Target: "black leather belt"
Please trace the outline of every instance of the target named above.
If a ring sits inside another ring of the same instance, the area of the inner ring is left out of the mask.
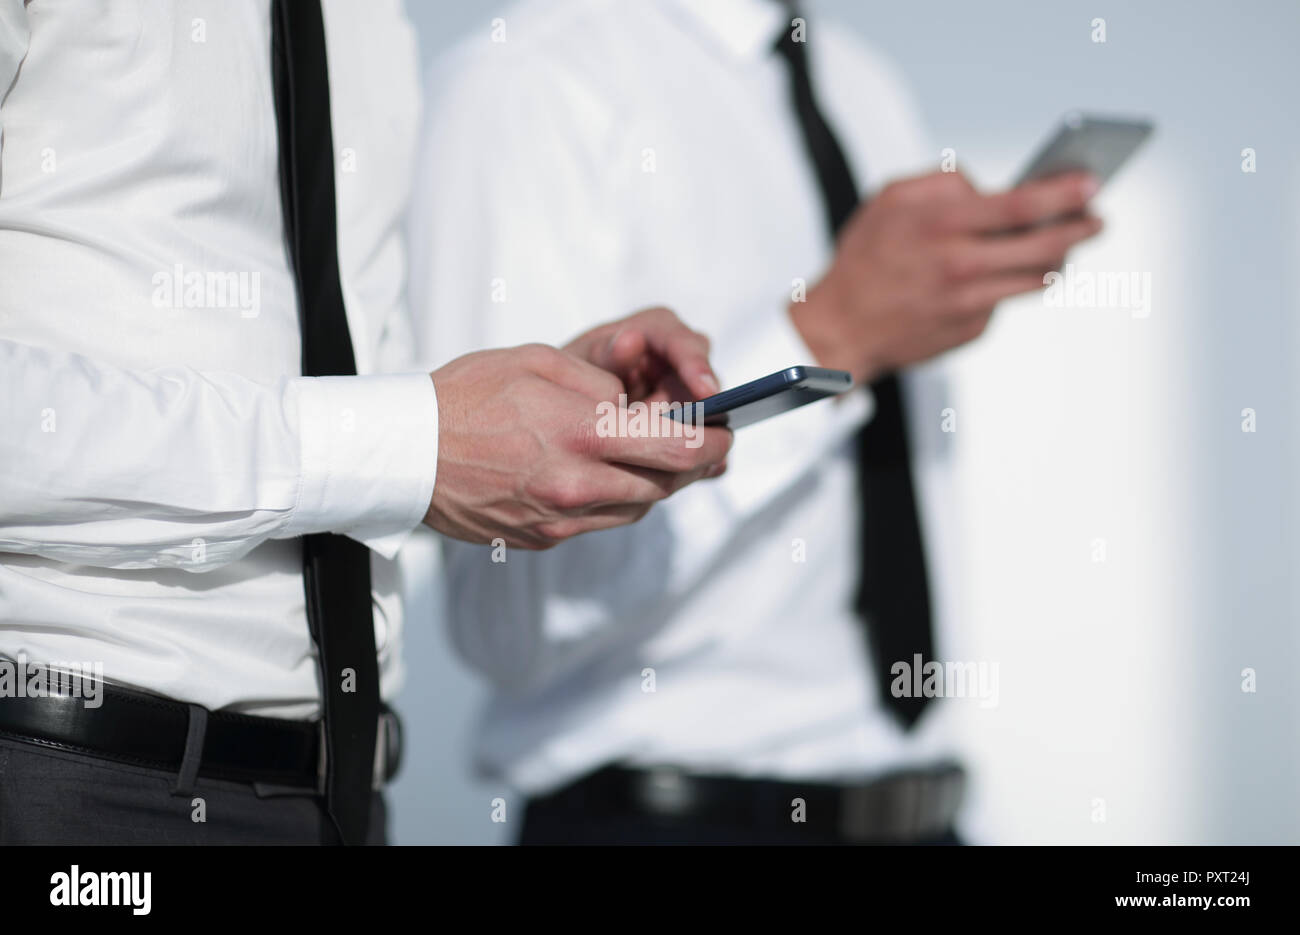
[[[181,770],[190,732],[192,706],[160,696],[100,683],[95,693],[0,698],[0,735],[42,746],[172,772]],[[319,790],[323,769],[320,722],[279,719],[208,710],[197,776],[217,779]],[[401,762],[401,725],[396,713],[386,709],[381,713],[376,758],[376,785],[393,777]],[[87,706],[89,697],[97,698],[97,706]]]
[[[930,767],[902,771],[860,784],[849,785],[701,775],[670,768],[636,769],[615,766],[604,768],[536,802],[576,810],[591,818],[603,814],[635,814],[748,827],[790,828],[796,799],[804,801],[802,816],[809,829],[852,843],[903,843],[936,838],[951,830],[964,793],[965,772],[957,763],[946,762]]]

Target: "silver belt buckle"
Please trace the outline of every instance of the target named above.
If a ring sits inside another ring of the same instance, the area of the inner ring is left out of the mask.
[[[640,806],[657,815],[666,816],[681,815],[697,804],[694,785],[690,777],[680,770],[673,768],[653,768],[645,771],[636,780],[636,797]]]
[[[374,756],[372,763],[372,790],[379,791],[388,779],[390,757],[400,757],[401,745],[401,730],[400,721],[394,711],[380,711],[378,718]],[[317,767],[317,792],[322,795],[326,793],[328,766],[327,739],[325,729],[325,722],[323,718],[317,721],[319,740],[318,745],[319,753]]]
[[[387,760],[388,738],[385,721],[385,714],[381,712],[378,719],[374,758],[372,766],[372,790],[378,791],[383,785]]]
[[[317,719],[318,735],[317,791],[320,796],[325,796],[327,791],[328,761],[328,747],[324,716]]]
[[[375,756],[372,774],[373,781],[372,788],[379,791],[391,775],[395,773],[401,753],[402,740],[401,735],[401,724],[395,712],[388,710],[380,711],[377,728]],[[390,761],[393,768],[390,770]]]
[[[932,837],[947,829],[956,816],[963,793],[964,775],[958,766],[949,767],[890,776],[863,786],[844,789],[841,794],[840,832],[848,840],[865,841],[902,842]]]

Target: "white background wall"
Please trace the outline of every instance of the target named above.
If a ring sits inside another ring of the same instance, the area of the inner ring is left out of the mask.
[[[949,656],[1000,663],[1000,704],[949,706],[976,775],[969,830],[982,841],[1300,842],[1300,721],[1293,676],[1300,668],[1300,589],[1291,576],[1298,554],[1296,375],[1300,173],[1298,4],[1287,0],[1233,4],[1168,0],[1134,3],[934,0],[926,4],[820,0],[811,5],[867,37],[902,67],[919,99],[936,148],[950,147],[978,185],[1005,184],[1066,109],[1151,115],[1158,135],[1098,201],[1108,232],[1071,258],[1079,270],[1151,273],[1150,316],[1105,309],[1048,309],[1034,297],[1006,304],[981,342],[953,357],[958,393],[959,521],[968,532],[969,629]],[[394,837],[400,843],[503,841],[514,829],[490,821],[491,800],[505,791],[470,779],[466,751],[480,688],[449,656],[428,585],[414,592],[408,631],[408,685],[401,703],[408,722],[409,759],[392,795]],[[502,3],[407,0],[426,60],[466,33],[487,36]],[[1257,173],[1239,170],[1244,147],[1257,150]],[[1241,432],[1241,409],[1256,409],[1258,431]],[[1255,668],[1259,690],[1242,693],[1241,671]],[[1093,18],[1105,17],[1107,42],[1091,42]],[[1105,539],[1105,562],[1093,561],[1096,539]]]

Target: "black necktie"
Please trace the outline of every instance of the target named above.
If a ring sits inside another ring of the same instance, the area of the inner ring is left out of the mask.
[[[352,375],[356,370],[338,271],[330,102],[324,30],[319,0],[272,0],[273,79],[279,140],[283,216],[300,309],[303,374],[309,376]],[[303,538],[305,595],[310,631],[317,647],[324,725],[326,806],[343,844],[359,844],[367,841],[379,711],[378,670],[373,624],[369,549],[354,540],[334,534],[312,534]]]
[[[876,413],[857,439],[861,512],[861,576],[856,608],[868,628],[875,672],[885,706],[908,728],[919,718],[928,700],[924,697],[896,697],[891,691],[894,662],[906,662],[909,675],[918,654],[927,661],[933,658],[930,603],[924,555],[912,481],[908,442],[898,376],[890,373],[872,384]],[[814,163],[832,238],[836,236],[860,200],[849,165],[831,129],[815,102],[804,41],[797,41],[788,27],[777,42],[777,49],[788,64],[792,98],[807,152]]]

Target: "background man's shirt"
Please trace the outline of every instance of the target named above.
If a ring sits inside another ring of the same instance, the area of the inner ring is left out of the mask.
[[[568,0],[517,5],[503,14],[505,42],[477,36],[458,47],[429,75],[428,116],[417,172],[413,229],[412,300],[423,353],[438,361],[479,346],[562,339],[618,311],[664,303],[713,339],[713,360],[726,387],[814,358],[789,320],[786,303],[821,276],[831,257],[820,195],[792,113],[787,72],[771,47],[789,18],[780,4],[748,0],[636,3]],[[823,403],[738,431],[725,477],[686,488],[631,527],[588,535],[541,554],[511,551],[500,564],[486,547],[451,543],[446,546],[450,631],[462,656],[493,682],[494,696],[476,737],[476,755],[486,771],[529,793],[545,791],[614,759],[728,772],[807,777],[857,776],[933,755],[943,741],[932,716],[915,735],[903,735],[880,707],[851,598],[859,576],[853,433],[871,413],[871,398],[862,390],[837,403]],[[872,185],[936,166],[902,86],[886,64],[820,19],[808,31],[820,96],[862,182]],[[941,506],[944,460],[936,375],[912,380],[914,445],[940,625],[952,600],[944,557],[953,540]]]

